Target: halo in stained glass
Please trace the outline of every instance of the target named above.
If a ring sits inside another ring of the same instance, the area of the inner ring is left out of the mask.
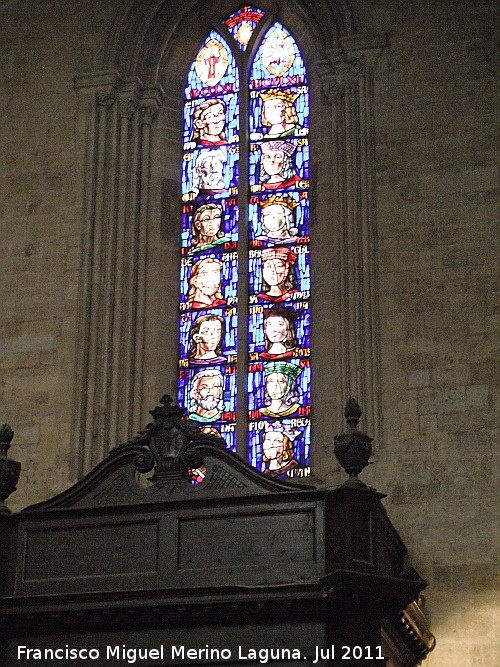
[[[229,30],[237,42],[240,49],[245,50],[257,25],[264,15],[264,12],[256,8],[249,6],[244,6],[224,21]]]

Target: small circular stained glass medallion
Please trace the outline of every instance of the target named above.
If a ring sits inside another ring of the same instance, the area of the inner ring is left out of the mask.
[[[253,27],[251,23],[247,21],[243,21],[238,29],[236,36],[238,42],[243,46],[247,46],[253,32]]]

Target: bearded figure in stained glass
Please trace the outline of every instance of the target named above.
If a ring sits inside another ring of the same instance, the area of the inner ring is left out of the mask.
[[[221,149],[215,149],[214,151],[202,152],[197,156],[193,169],[192,183],[195,196],[199,194],[203,195],[221,193],[226,190],[223,173],[226,157]]]
[[[298,232],[294,219],[294,209],[299,203],[290,197],[273,195],[260,202],[261,212],[260,218],[262,229],[262,235],[257,238],[274,242],[293,242]]]
[[[202,102],[196,106],[193,115],[193,131],[192,140],[201,145],[221,145],[226,143],[224,131],[226,120],[226,105],[223,100],[215,98],[211,98]]]
[[[192,309],[203,309],[223,305],[227,302],[223,299],[222,290],[222,262],[212,257],[208,257],[197,262],[192,266],[189,281],[190,288],[188,296],[188,303]]]
[[[264,316],[263,326],[265,338],[265,350],[258,355],[265,359],[285,359],[291,357],[297,345],[297,341],[295,331],[295,326],[296,314],[293,308],[275,305],[265,311]]]
[[[208,249],[221,244],[228,240],[224,233],[221,229],[223,212],[221,204],[211,203],[200,205],[194,214],[192,224],[192,248],[195,252]]]
[[[260,146],[261,153],[259,178],[264,189],[272,190],[294,186],[300,179],[298,174],[292,157],[296,149],[292,143],[280,140],[267,141]]]
[[[264,474],[268,474],[273,477],[277,477],[285,474],[299,465],[297,460],[295,459],[293,443],[300,435],[300,431],[279,423],[266,424],[262,442],[262,459],[265,463]]]
[[[281,247],[277,248],[268,248],[262,251],[261,259],[262,261],[262,291],[258,294],[258,298],[268,301],[279,302],[286,300],[292,293],[297,292],[297,280],[294,267],[297,257],[296,253],[288,248]]]
[[[272,361],[265,364],[264,368],[265,384],[265,406],[258,409],[262,415],[277,418],[288,416],[294,413],[300,407],[296,380],[302,371],[300,367],[289,362],[283,361]]]
[[[300,94],[287,89],[271,88],[259,94],[262,100],[261,117],[261,123],[267,130],[266,137],[270,139],[278,139],[293,136],[297,130],[302,128],[301,127],[295,106],[295,102]]]
[[[189,419],[203,423],[216,421],[221,416],[223,409],[223,375],[218,369],[207,369],[197,373],[192,380],[189,396],[190,400],[189,407]]]
[[[224,334],[224,321],[221,316],[213,314],[207,314],[199,317],[195,320],[189,332],[189,346],[188,357],[191,364],[196,365],[204,365],[223,362],[228,359],[222,355],[222,342]]]

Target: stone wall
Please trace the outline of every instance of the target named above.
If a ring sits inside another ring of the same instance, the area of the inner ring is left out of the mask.
[[[377,204],[380,247],[383,405],[385,437],[377,465],[370,471],[371,482],[388,493],[387,510],[408,546],[417,570],[429,581],[427,609],[439,645],[427,661],[429,665],[493,666],[499,662],[493,638],[498,617],[493,600],[496,541],[495,534],[495,468],[498,461],[498,422],[494,391],[498,381],[498,231],[498,175],[494,160],[498,70],[492,30],[495,23],[492,2],[362,3],[376,30],[388,30],[391,45],[382,59],[377,78]]]
[[[495,652],[493,590],[495,551],[493,474],[497,457],[495,385],[499,376],[495,353],[498,340],[498,276],[495,222],[498,183],[494,160],[495,117],[498,106],[494,35],[495,3],[484,0],[352,1],[355,21],[361,33],[389,35],[389,44],[378,59],[375,78],[376,201],[378,238],[382,415],[384,428],[372,465],[362,477],[387,494],[388,513],[409,548],[416,569],[429,581],[426,610],[439,645],[426,663],[438,667],[491,667],[500,661]],[[24,465],[18,491],[8,502],[12,510],[49,497],[75,481],[77,444],[70,439],[75,390],[76,346],[82,249],[84,158],[73,77],[102,68],[103,53],[119,2],[11,0],[0,6],[0,140],[2,197],[0,203],[2,249],[0,291],[0,422],[8,421],[16,431],[11,454]],[[163,286],[159,300],[150,292],[150,306],[169,307],[162,280],[162,263],[174,261],[164,227],[151,231],[157,247],[151,255],[150,285]],[[155,374],[151,361],[146,376],[146,409],[173,380]],[[172,149],[164,138],[156,146],[152,206],[161,207],[160,151]],[[335,463],[327,463],[328,433],[322,439],[325,463],[318,476],[330,484],[341,478]],[[152,332],[149,339],[156,348],[161,337]]]
[[[2,121],[0,125],[1,184],[0,215],[2,247],[0,295],[0,418],[15,427],[16,454],[23,464],[23,478],[13,506],[19,507],[55,493],[71,483],[73,453],[69,443],[75,356],[75,328],[81,248],[81,163],[75,123],[76,107],[73,78],[80,70],[95,67],[105,36],[105,30],[115,9],[114,3],[48,2],[9,2],[0,6],[0,101]]]

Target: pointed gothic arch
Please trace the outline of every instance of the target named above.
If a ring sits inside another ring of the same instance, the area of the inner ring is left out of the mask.
[[[187,70],[213,18],[223,18],[239,8],[240,2],[192,2],[172,12],[171,2],[134,0],[122,6],[110,33],[101,71],[78,77],[75,83],[80,99],[80,140],[86,156],[83,180],[83,215],[85,240],[80,295],[78,358],[72,440],[78,444],[78,475],[97,463],[116,442],[125,441],[143,422],[143,406],[153,403],[158,392],[175,392],[176,346],[165,349],[165,341],[176,341],[177,266],[179,217],[177,205],[182,128],[180,95]],[[314,199],[311,222],[316,240],[310,245],[313,270],[312,311],[317,313],[311,344],[320,363],[314,367],[315,387],[313,394],[315,439],[326,443],[342,417],[334,412],[352,394],[366,406],[367,429],[380,438],[377,278],[373,138],[373,77],[376,58],[385,43],[385,36],[358,34],[347,2],[313,2],[261,2],[258,6],[280,20],[298,37],[308,66],[311,91],[311,141],[315,148],[313,165]],[[321,477],[322,454],[320,446],[312,459],[313,471]]]

